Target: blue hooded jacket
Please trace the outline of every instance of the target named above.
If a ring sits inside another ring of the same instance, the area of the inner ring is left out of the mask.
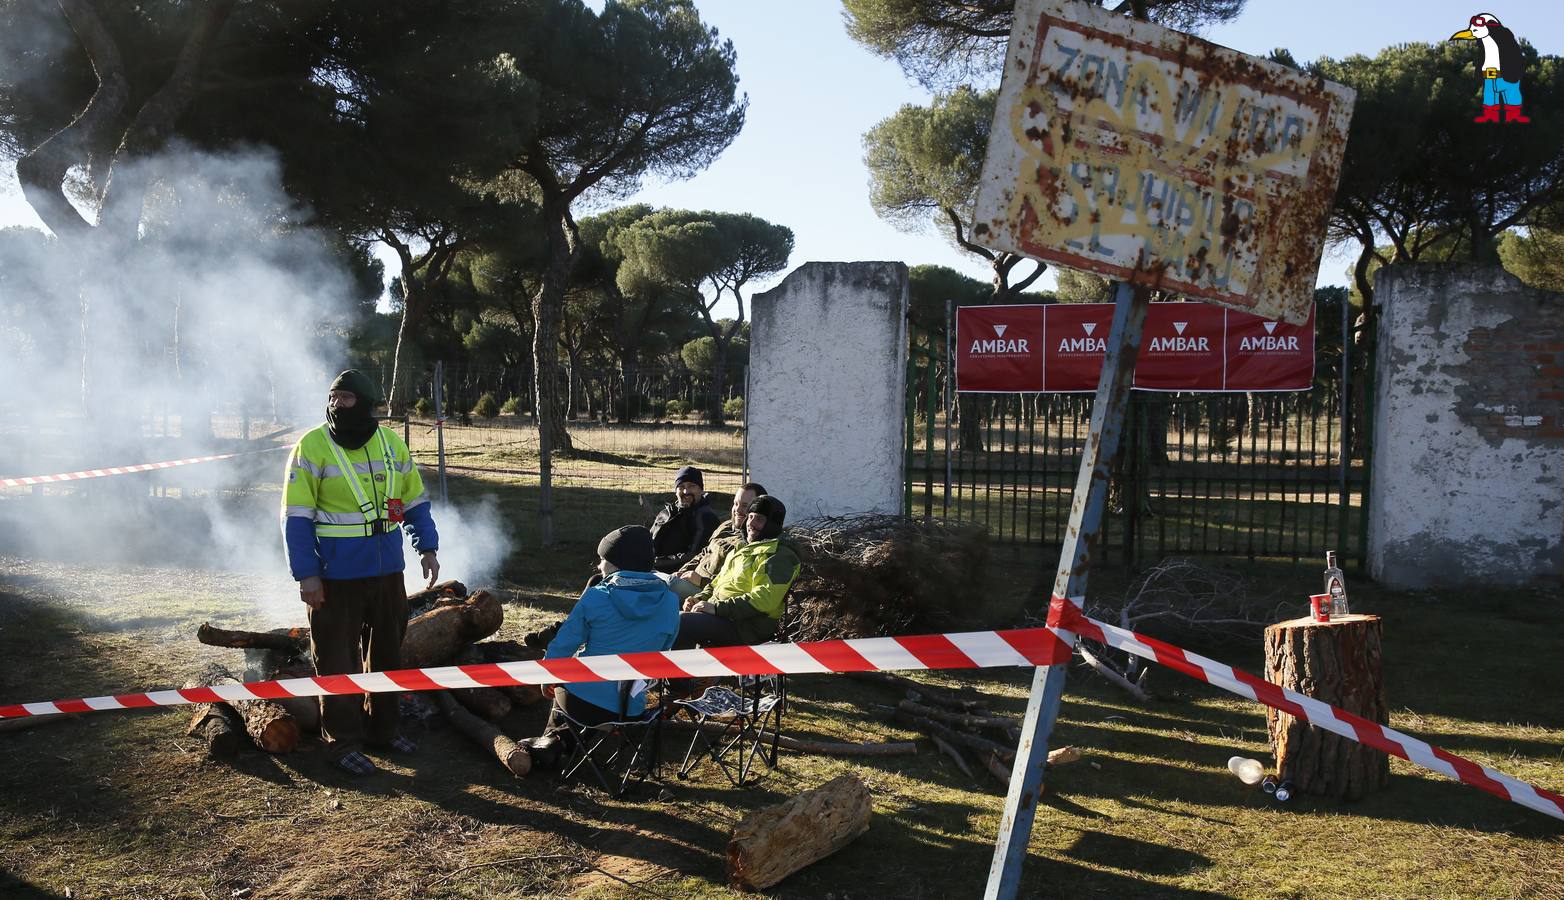
[[[680,600],[659,577],[647,572],[618,571],[584,592],[547,649],[545,659],[563,658],[575,655],[592,656],[668,650],[672,645],[679,629]],[[620,712],[620,682],[588,682],[563,685],[572,695],[612,712],[617,716]],[[629,696],[624,712],[628,716],[638,716],[645,708],[645,687]]]

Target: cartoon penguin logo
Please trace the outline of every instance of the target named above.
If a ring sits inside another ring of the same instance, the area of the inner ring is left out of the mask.
[[[1500,104],[1504,107],[1504,123],[1529,123],[1530,119],[1523,114],[1520,84],[1524,66],[1519,43],[1511,30],[1503,26],[1495,15],[1487,12],[1471,16],[1468,29],[1455,33],[1449,40],[1469,40],[1481,42],[1483,49],[1482,73],[1483,77],[1483,114],[1473,121],[1480,123],[1500,123]]]

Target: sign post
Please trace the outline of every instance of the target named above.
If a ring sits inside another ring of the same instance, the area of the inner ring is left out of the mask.
[[[975,212],[973,239],[990,247],[1101,274],[1119,283],[1092,415],[1050,604],[1049,625],[1058,627],[1066,604],[1083,605],[1092,550],[1102,526],[1112,455],[1118,443],[1153,289],[1300,324],[1308,321],[1324,234],[1340,170],[1353,94],[1346,88],[1170,30],[1073,0],[1018,0]],[[986,891],[988,898],[1016,897],[1044,773],[1049,739],[1064,688],[1067,660],[1037,668]],[[1020,348],[996,333],[991,349],[1021,365]],[[1180,323],[1173,338],[1157,336],[1174,353],[1194,352]]]

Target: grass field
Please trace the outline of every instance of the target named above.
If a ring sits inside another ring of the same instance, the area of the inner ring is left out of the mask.
[[[187,710],[95,713],[0,737],[0,897],[722,897],[726,834],[743,815],[851,771],[871,787],[875,819],[864,837],[769,892],[778,897],[972,897],[981,894],[1003,801],[1000,784],[965,776],[925,744],[916,756],[853,760],[790,754],[760,788],[737,790],[708,769],[638,801],[615,801],[544,774],[518,780],[438,723],[408,725],[421,750],[366,781],[339,775],[314,748],[278,758],[248,752],[234,764],[208,762],[184,733]],[[1051,774],[1027,862],[1023,896],[1202,897],[1564,897],[1564,824],[1393,759],[1391,787],[1355,804],[1305,800],[1279,808],[1226,773],[1225,760],[1235,753],[1267,760],[1262,709],[1163,669],[1151,673],[1154,701],[1144,706],[1077,670],[1073,675],[1054,743],[1080,746],[1086,758]],[[91,555],[65,560],[0,557],[0,704],[176,685],[211,661],[236,662],[237,652],[203,647],[192,638],[200,621],[257,627],[303,621],[285,579],[211,566],[91,562]],[[1399,594],[1354,581],[1354,608],[1385,616],[1384,664],[1394,726],[1545,788],[1564,791],[1564,704],[1558,700],[1556,658],[1564,601],[1557,589]],[[454,500],[494,497],[514,543],[494,587],[507,604],[502,637],[516,636],[567,611],[600,532],[567,528],[548,554],[535,550],[526,487],[517,476],[452,476]],[[830,676],[795,677],[787,732],[803,737],[850,741],[916,739],[884,716],[898,698],[883,689]],[[1049,551],[998,546],[984,583],[971,586],[971,624],[1010,624],[1055,560]],[[1019,716],[1025,704],[1028,670],[917,676],[995,698],[998,710]],[[1312,572],[1264,560],[1240,565],[1258,591],[1280,590],[1302,598],[1318,584]],[[1190,647],[1255,672],[1262,656],[1258,635]],[[1123,593],[1130,573],[1114,567],[1093,575],[1093,598]],[[503,723],[514,736],[536,733],[545,711],[534,706]],[[648,459],[647,492],[665,493],[666,464]],[[269,515],[275,496],[252,498]]]

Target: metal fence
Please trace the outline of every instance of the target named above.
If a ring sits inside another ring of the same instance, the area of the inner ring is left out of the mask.
[[[1208,554],[1318,561],[1329,549],[1361,565],[1366,557],[1366,436],[1343,415],[1343,381],[1332,365],[1309,392],[1262,394],[1175,394],[1135,392],[1128,406],[1125,437],[1113,467],[1113,484],[1098,557],[1134,566],[1170,555]],[[948,395],[943,354],[919,349],[909,365],[906,504],[908,513],[962,519],[986,525],[993,541],[1061,544],[1094,400],[1089,394]]]

